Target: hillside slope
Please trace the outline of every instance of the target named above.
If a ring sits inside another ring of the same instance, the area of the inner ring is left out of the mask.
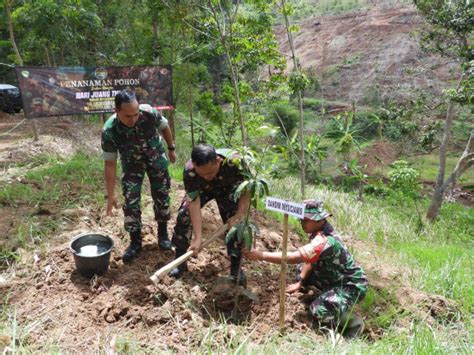
[[[423,30],[423,20],[414,7],[406,6],[397,8],[385,9],[375,7],[368,11],[362,11],[336,16],[317,17],[298,23],[301,30],[293,35],[297,56],[303,68],[311,71],[322,80],[323,95],[326,99],[365,104],[376,103],[386,98],[400,99],[408,96],[411,92],[418,90],[436,95],[454,79],[453,75],[450,71],[457,68],[456,63],[450,63],[445,59],[422,52],[415,32]],[[276,34],[282,52],[291,54],[285,28],[280,26],[276,28]],[[291,58],[288,56],[288,66],[292,67]]]

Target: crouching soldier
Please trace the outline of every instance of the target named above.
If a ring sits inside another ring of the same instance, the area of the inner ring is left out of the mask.
[[[340,330],[344,336],[350,338],[358,336],[364,331],[364,324],[362,318],[353,313],[353,306],[365,297],[367,290],[367,278],[362,268],[356,263],[341,239],[336,233],[331,225],[325,219],[331,215],[323,207],[321,202],[314,200],[306,200],[305,205],[305,213],[304,218],[301,222],[303,230],[309,234],[310,242],[296,251],[287,253],[287,262],[291,264],[304,263],[297,266],[297,282],[288,286],[286,292],[292,293],[311,285],[316,287],[322,292],[311,304],[309,308],[311,315],[320,325]],[[281,252],[268,252],[255,249],[250,251],[244,251],[244,256],[253,260],[260,260],[281,264],[282,256]]]
[[[105,161],[105,177],[107,192],[107,214],[111,213],[113,207],[117,207],[117,200],[115,194],[115,186],[117,159],[118,152],[120,154],[122,169],[122,191],[125,201],[123,206],[124,218],[124,229],[130,233],[131,242],[122,257],[123,261],[128,262],[134,259],[141,249],[142,244],[141,233],[142,222],[140,205],[141,195],[141,189],[145,173],[148,175],[154,206],[155,218],[158,224],[158,239],[160,250],[171,250],[171,244],[167,230],[167,222],[170,218],[169,198],[170,180],[168,169],[168,161],[160,133],[166,142],[170,161],[174,164],[176,157],[174,151],[175,147],[173,141],[172,134],[165,118],[155,109],[148,105],[139,105],[136,95],[133,91],[125,90],[115,95],[115,114],[106,121],[102,133],[102,141],[103,157]]]
[[[234,220],[243,215],[249,202],[249,195],[243,195],[237,203],[234,198],[234,193],[236,189],[244,179],[238,164],[235,160],[240,158],[235,153],[228,149],[215,150],[213,146],[206,144],[199,144],[194,147],[191,154],[191,159],[185,165],[183,178],[186,194],[179,209],[172,241],[176,248],[176,258],[186,253],[188,248],[196,253],[201,249],[202,239],[202,220],[201,209],[205,204],[214,199],[216,200],[221,218],[225,224],[232,218]],[[240,259],[241,251],[229,243],[227,247],[231,265],[230,276],[236,282],[240,267]],[[170,276],[178,278],[188,269],[186,262],[171,271]],[[239,284],[245,284],[245,274],[240,271]],[[193,231],[193,240],[189,243]]]

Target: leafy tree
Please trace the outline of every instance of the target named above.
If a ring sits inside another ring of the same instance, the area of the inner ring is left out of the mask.
[[[446,159],[447,151],[451,136],[451,129],[455,114],[455,104],[474,104],[474,52],[472,48],[472,34],[474,26],[474,3],[467,0],[444,1],[440,0],[416,0],[415,4],[430,25],[422,38],[422,47],[426,50],[440,54],[446,57],[451,58],[459,63],[461,68],[461,74],[456,88],[445,90],[446,98],[448,102],[444,132],[439,152],[439,167],[434,194],[426,216],[430,220],[436,220],[446,189],[450,184],[454,184],[457,178],[465,171],[474,164],[474,151],[472,141],[473,132],[472,131],[464,153],[459,160],[455,169],[449,178],[445,182]]]
[[[299,134],[300,146],[304,147],[304,140],[303,133],[304,123],[303,119],[304,115],[303,102],[303,95],[304,89],[308,86],[309,82],[302,70],[297,57],[296,56],[293,40],[292,33],[299,29],[295,26],[290,25],[289,18],[293,11],[293,7],[284,0],[278,0],[276,3],[284,19],[285,27],[291,52],[291,55],[293,63],[293,68],[289,80],[289,86],[292,94],[296,96],[298,100],[298,105],[300,114],[299,121]],[[300,172],[300,188],[302,200],[305,196],[305,185],[306,181],[305,176],[305,162],[304,149],[300,149],[300,163],[301,167]]]
[[[87,0],[63,0],[59,1],[38,0],[34,1],[25,1],[15,8],[11,15],[18,33],[18,37],[21,38],[21,47],[25,63],[46,66],[89,64],[94,61],[100,41],[100,34],[104,32],[101,20],[97,13],[98,9],[95,2]]]
[[[343,160],[347,162],[351,160],[351,155],[354,149],[360,147],[360,131],[353,123],[353,112],[350,112],[343,115],[339,115],[335,117],[332,121],[325,134],[329,138],[333,139],[336,146],[336,151],[342,155]]]
[[[277,68],[280,73],[284,65],[277,50],[277,45],[272,28],[273,19],[270,6],[266,0],[252,0],[245,3],[247,11],[243,11],[241,1],[217,0],[207,0],[207,7],[209,14],[207,21],[209,35],[217,40],[215,52],[224,56],[229,79],[229,90],[224,90],[225,99],[232,103],[234,116],[239,122],[242,141],[248,147],[248,139],[244,115],[244,102],[256,95],[253,88],[245,79],[245,74],[249,72],[253,73],[264,65],[271,65]]]

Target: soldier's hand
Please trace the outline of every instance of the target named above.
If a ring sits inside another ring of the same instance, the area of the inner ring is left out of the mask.
[[[242,252],[244,256],[245,257],[251,260],[258,260],[262,259],[263,253],[262,251],[257,249],[247,250],[244,249]]]
[[[168,156],[171,163],[175,163],[176,161],[176,154],[174,150],[169,150],[168,152]]]
[[[195,255],[199,253],[201,249],[202,245],[202,239],[194,238],[191,243],[189,247],[189,250],[195,251],[194,252]]]
[[[111,216],[113,208],[118,208],[118,204],[117,200],[115,196],[108,196],[107,201],[107,205],[106,214]]]
[[[299,281],[293,284],[288,285],[285,292],[289,294],[291,294],[300,290],[301,286],[301,282]]]

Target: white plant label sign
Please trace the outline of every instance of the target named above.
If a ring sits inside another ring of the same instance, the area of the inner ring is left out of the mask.
[[[266,197],[266,209],[286,214],[302,219],[304,218],[304,214],[305,204],[284,200],[278,198],[272,197]]]

